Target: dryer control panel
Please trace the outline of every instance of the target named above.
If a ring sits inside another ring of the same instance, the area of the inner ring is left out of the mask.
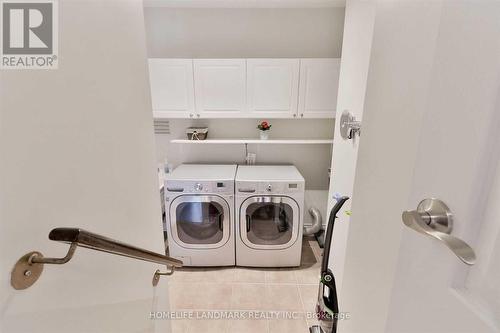
[[[226,180],[216,181],[185,181],[167,180],[165,188],[166,192],[189,193],[193,194],[200,193],[211,193],[230,194],[234,194],[234,182]]]
[[[236,184],[236,194],[247,194],[251,193],[260,194],[288,194],[304,192],[304,182],[284,182],[280,181],[266,182],[254,182],[238,181]]]

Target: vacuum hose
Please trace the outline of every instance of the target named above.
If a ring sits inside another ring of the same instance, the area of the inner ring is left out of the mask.
[[[309,227],[304,226],[303,231],[304,236],[312,235],[317,233],[321,230],[322,226],[322,217],[320,212],[317,208],[313,207],[309,208],[309,212],[312,217],[312,225]]]

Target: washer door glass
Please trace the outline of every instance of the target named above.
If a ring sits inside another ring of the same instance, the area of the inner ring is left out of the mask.
[[[178,205],[176,209],[176,219],[178,236],[181,241],[190,244],[215,244],[221,241],[223,237],[223,226],[224,214],[222,206],[220,204],[213,202],[185,202]]]
[[[170,220],[172,236],[177,243],[182,246],[192,248],[216,248],[226,243],[229,237],[230,230],[230,214],[228,204],[221,197],[215,196],[192,196],[188,195],[178,197],[173,201],[170,210]]]
[[[294,242],[297,236],[298,220],[298,208],[295,202],[289,198],[275,197],[260,197],[252,199],[244,205],[246,208],[242,213],[245,221],[242,224],[244,239],[254,247],[259,248],[283,248]]]

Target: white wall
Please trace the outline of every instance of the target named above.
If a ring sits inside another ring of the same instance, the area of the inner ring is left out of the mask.
[[[348,0],[346,4],[346,22],[344,32],[343,54],[341,62],[341,67],[339,83],[339,90],[336,116],[339,120],[343,110],[349,110],[358,120],[362,120],[372,40],[375,15],[375,5],[372,1],[360,0]],[[339,291],[342,285],[350,217],[344,212],[350,209],[351,205],[359,142],[363,137],[363,129],[361,129],[361,137],[356,136],[355,140],[344,140],[340,135],[339,127],[341,122],[337,121],[334,137],[332,169],[333,173],[329,191],[328,213],[335,203],[333,195],[337,193],[351,197],[346,203],[338,216],[335,226],[330,258]]]
[[[169,324],[164,321],[151,322],[148,316],[153,307],[167,298],[166,279],[162,279],[157,290],[151,286],[152,276],[158,265],[79,248],[70,262],[64,265],[46,265],[40,280],[28,290],[16,291],[10,285],[10,273],[15,262],[27,252],[37,250],[48,256],[65,256],[68,245],[47,240],[48,232],[55,227],[79,227],[161,253],[164,249],[156,173],[152,116],[148,85],[142,1],[80,1],[59,1],[59,70],[13,70],[0,72],[0,310],[1,332],[149,332],[154,324]]]
[[[185,129],[190,126],[207,126],[209,130],[209,138],[258,138],[259,134],[256,128],[258,121],[253,119],[242,119],[238,120],[228,119],[185,120],[170,120],[170,135],[156,134],[156,142],[157,158],[159,163],[163,162],[165,158],[175,166],[184,163],[195,163],[199,162],[212,163],[245,163],[245,145],[202,145],[169,143],[171,139],[186,138]],[[326,144],[316,145],[266,145],[248,144],[248,151],[257,154],[257,164],[277,164],[290,163],[295,164],[306,179],[306,188],[313,190],[328,190],[328,170],[331,159],[331,145]],[[269,121],[272,125],[269,138],[307,138],[318,139],[331,138],[334,120],[282,120],[278,122],[274,120]]]
[[[294,8],[220,9],[194,8],[186,9],[147,7],[145,11],[148,51],[149,57],[186,58],[268,58],[279,57],[289,58],[326,57],[340,57],[341,53],[344,12],[344,8]]]

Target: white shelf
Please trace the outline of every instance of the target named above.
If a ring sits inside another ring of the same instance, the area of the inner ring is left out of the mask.
[[[179,139],[175,139],[170,141],[171,143],[184,144],[289,144],[296,145],[319,144],[333,144],[333,139],[270,139],[266,140],[254,139],[215,139],[197,140]]]

